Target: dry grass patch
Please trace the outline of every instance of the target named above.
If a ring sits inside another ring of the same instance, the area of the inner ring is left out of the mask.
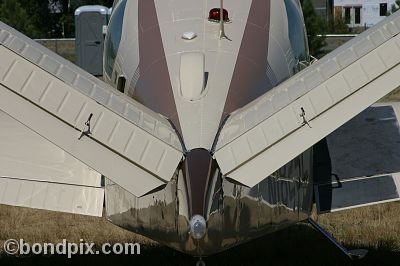
[[[334,213],[321,215],[318,216],[313,214],[314,219],[325,228],[339,240],[348,246],[359,246],[368,247],[381,250],[389,250],[399,252],[400,250],[400,202],[394,202],[392,203],[383,204]]]
[[[23,239],[28,243],[61,243],[63,239],[73,243],[79,243],[82,238],[86,242],[95,243],[99,246],[104,243],[134,243],[139,242],[145,244],[154,245],[156,243],[146,238],[126,230],[120,228],[107,221],[104,217],[102,218],[38,210],[0,205],[0,252],[2,252],[3,246],[3,242],[8,239]]]
[[[379,102],[399,102],[400,100],[400,87],[396,89],[391,92],[381,99],[380,98]]]

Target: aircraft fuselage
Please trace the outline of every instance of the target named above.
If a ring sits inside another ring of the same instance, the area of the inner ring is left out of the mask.
[[[196,0],[121,0],[116,2],[106,38],[104,60],[104,79],[122,92],[169,119],[181,137],[186,154],[185,158],[176,170],[174,178],[166,186],[139,198],[134,196],[109,180],[106,181],[107,217],[115,224],[149,237],[177,250],[198,256],[210,255],[305,219],[309,216],[312,204],[312,150],[308,150],[251,189],[235,182],[221,174],[217,163],[213,158],[213,145],[219,136],[219,130],[229,114],[251,102],[300,70],[309,62],[308,48],[300,4],[298,0],[271,1],[267,0],[225,0],[222,5],[225,10],[222,16],[220,2],[213,0],[200,1]],[[205,217],[205,232],[202,227],[202,223],[192,217]],[[223,16],[224,24],[219,22]]]

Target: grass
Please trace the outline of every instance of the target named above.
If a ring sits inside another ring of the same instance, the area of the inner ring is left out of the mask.
[[[160,245],[148,239],[117,227],[108,222],[103,218],[98,218],[36,210],[0,205],[0,249],[2,253],[0,261],[0,265],[57,265],[69,262],[80,265],[92,264],[105,265],[109,264],[128,265],[195,265],[195,259]],[[366,259],[356,262],[351,261],[333,247],[328,241],[306,224],[301,224],[261,238],[219,254],[206,258],[207,265],[273,265],[400,265],[400,202],[395,202],[329,214],[319,215],[313,214],[314,218],[347,247],[354,248],[365,248],[371,250]],[[23,239],[27,242],[33,243],[38,242],[58,243],[64,238],[71,242],[79,243],[80,239],[90,242],[95,242],[98,246],[106,242],[114,243],[133,242],[138,242],[142,243],[141,255],[127,256],[102,255],[96,256],[75,256],[69,261],[63,256],[44,257],[40,256],[16,257],[7,257],[2,250],[4,240],[11,239]]]
[[[380,102],[399,102],[400,100],[400,87],[396,89],[391,92],[381,99]]]
[[[147,244],[155,244],[151,240],[122,229],[109,223],[105,218],[101,218],[71,214],[62,213],[24,208],[13,207],[0,205],[0,250],[2,251],[3,241],[9,239],[23,239],[27,242],[32,243],[42,242],[51,243],[58,243],[65,239],[78,244],[81,238],[88,242],[92,242],[99,244],[106,242],[114,243],[121,242],[139,242]]]
[[[400,205],[399,201],[394,203],[383,204],[351,210],[329,214],[319,215],[320,216],[313,215],[315,219],[327,229],[333,235],[347,246],[363,246],[370,249],[400,252]]]

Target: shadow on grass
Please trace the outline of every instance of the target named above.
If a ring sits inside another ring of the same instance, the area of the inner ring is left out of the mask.
[[[371,250],[365,259],[358,261],[351,261],[345,256],[333,247],[332,244],[311,228],[304,225],[299,225],[287,229],[255,240],[248,243],[213,256],[204,259],[208,266],[237,265],[297,265],[348,265],[365,266],[400,265],[400,253],[391,251],[389,246],[378,250]],[[53,256],[45,257],[41,256],[21,257],[4,257],[0,259],[0,265],[38,265],[42,266],[51,265],[64,265],[68,264],[79,265],[109,265],[113,266],[134,265],[195,265],[196,259],[164,247],[158,247],[142,246],[141,251],[141,255],[123,256],[111,255],[107,256],[103,255],[93,256],[73,256],[70,260],[63,256]],[[355,248],[364,248],[362,247],[352,247]]]

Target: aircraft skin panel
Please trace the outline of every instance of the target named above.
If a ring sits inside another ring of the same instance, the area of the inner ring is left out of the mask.
[[[263,69],[266,69],[268,64],[273,72],[273,77],[270,77],[271,88],[275,86],[288,78],[288,77],[293,75],[291,69],[293,68],[294,62],[297,59],[294,58],[289,38],[290,36],[288,24],[288,20],[283,22],[281,20],[282,15],[286,13],[286,8],[285,1],[270,1],[271,8],[269,9],[274,10],[270,15],[270,21],[268,26],[270,29],[269,39],[267,43],[268,47],[267,50],[272,52],[268,53],[268,59],[263,61],[265,65]],[[255,99],[262,95],[258,95],[252,99]],[[257,14],[257,9],[253,11]],[[286,63],[282,64],[282,61]]]
[[[92,98],[59,79],[5,47],[1,45],[0,50],[2,61],[0,68],[1,88],[2,98],[0,108],[19,121],[94,169],[118,183],[136,196],[140,196],[168,182],[173,176],[176,169],[182,158],[182,148],[174,131],[161,116],[156,115],[138,105],[134,106],[127,103],[124,95],[115,94],[99,86],[91,90]],[[5,39],[4,29],[0,34],[0,39],[7,43],[17,51],[26,51],[30,41],[19,36],[11,41],[6,41],[12,38],[9,33]],[[15,45],[15,39],[20,43],[25,40],[25,48]],[[61,71],[63,65],[58,65],[56,73]],[[49,58],[45,55],[41,58]],[[124,117],[130,117],[129,121]],[[136,120],[132,121],[137,114]],[[90,130],[84,134],[80,133]]]
[[[215,156],[223,173],[234,180],[251,187],[255,185],[311,146],[394,89],[398,87],[399,83],[397,78],[400,72],[400,53],[398,43],[400,39],[400,19],[398,13],[351,41],[353,45],[344,49],[340,48],[334,57],[328,55],[302,72],[275,88],[241,110],[236,112],[231,116],[222,130],[218,142]],[[265,110],[264,106],[281,99],[278,110],[270,109],[270,113],[261,113],[257,110]],[[304,94],[290,101],[290,90],[303,86]],[[329,95],[329,97],[319,97],[322,95]],[[361,44],[364,48],[358,49]]]
[[[129,15],[124,16],[122,27],[122,32],[120,45],[118,49],[117,56],[114,67],[114,72],[117,74],[126,76],[127,83],[124,92],[128,95],[132,97],[133,93],[130,89],[135,87],[137,83],[140,78],[141,72],[139,66],[140,61],[139,50],[139,19],[134,20],[130,19],[132,15],[138,17],[138,1],[128,1],[126,4],[126,9],[129,10]],[[104,75],[103,78],[108,79]],[[124,71],[119,71],[123,68]],[[106,74],[106,71],[103,72]]]
[[[0,204],[39,209],[85,215],[101,217],[102,216],[104,197],[104,188],[73,185],[56,183],[44,182],[32,180],[7,178],[0,177]]]

